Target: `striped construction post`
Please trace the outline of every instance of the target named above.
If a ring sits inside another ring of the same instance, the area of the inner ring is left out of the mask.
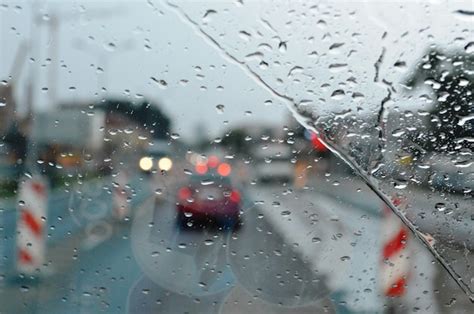
[[[125,186],[128,184],[128,176],[125,171],[121,171],[116,177],[114,181],[113,188],[113,196],[112,194],[113,202],[113,215],[116,219],[121,220],[125,219],[126,217],[130,215],[130,204],[128,200],[129,194]]]
[[[45,228],[46,224],[48,188],[45,180],[40,177],[28,178],[20,184],[19,193],[17,224],[17,233],[16,246],[17,252],[16,267],[18,272],[27,275],[33,275],[37,273],[45,261],[46,249]]]
[[[382,258],[382,262],[380,268],[380,276],[381,288],[384,296],[389,297],[402,297],[406,291],[407,280],[409,279],[410,268],[409,259],[409,251],[407,247],[407,242],[409,239],[409,231],[403,223],[392,211],[388,206],[384,204],[384,210],[382,226],[382,246],[381,250]],[[392,203],[400,209],[407,205],[399,198],[393,198]]]

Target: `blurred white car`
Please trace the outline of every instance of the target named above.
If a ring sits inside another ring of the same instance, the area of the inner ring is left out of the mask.
[[[263,182],[270,182],[274,181],[281,182],[291,182],[294,176],[294,165],[291,161],[292,155],[291,147],[285,144],[279,143],[270,143],[262,148],[265,149],[259,149],[255,154],[255,176],[258,181]]]

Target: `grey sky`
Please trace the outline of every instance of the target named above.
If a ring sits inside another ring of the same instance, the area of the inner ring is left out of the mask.
[[[361,91],[372,104],[364,103],[363,107],[375,113],[386,88],[373,83],[374,65],[384,46],[387,50],[381,69],[381,76],[389,81],[399,82],[404,74],[392,66],[399,58],[411,66],[431,43],[451,48],[462,47],[472,38],[472,20],[452,14],[456,9],[472,6],[466,1],[447,4],[439,1],[426,2],[408,1],[386,3],[375,1],[364,2],[340,1],[315,6],[306,2],[285,2],[252,1],[239,11],[237,2],[231,1],[205,1],[200,2],[185,2],[185,11],[235,56],[245,61],[275,88],[299,100],[311,97],[313,106],[321,112],[346,109],[354,103],[329,97],[347,76],[354,75],[357,79],[357,86],[342,86],[347,90]],[[173,119],[175,131],[186,137],[192,137],[198,123],[202,124],[215,136],[229,124],[273,123],[280,126],[287,118],[288,112],[282,103],[274,99],[271,106],[264,105],[271,95],[247,75],[244,68],[222,57],[222,53],[199,35],[196,29],[186,23],[160,1],[127,1],[54,1],[44,4],[44,13],[56,12],[62,18],[59,35],[58,98],[62,102],[97,99],[107,96],[126,96],[135,99],[143,96],[161,103],[163,108]],[[19,41],[29,37],[30,5],[24,1],[21,10],[8,1],[8,8],[1,10],[2,42],[7,49],[2,50],[0,76],[5,79]],[[41,38],[38,63],[40,79],[36,89],[38,110],[52,109],[49,98],[51,91],[41,92],[42,87],[51,88],[48,81],[50,41],[46,25],[37,28]],[[259,68],[260,58],[245,58],[258,49],[263,42],[273,47],[265,55],[266,61],[270,62],[270,71]],[[342,72],[330,72],[328,65],[336,63],[349,63],[349,69]],[[339,54],[329,51],[330,44],[346,41]],[[27,71],[23,71],[18,90],[20,101],[24,100],[22,94]],[[288,52],[278,52],[279,41],[288,41]],[[317,58],[307,57],[312,44],[317,51]],[[350,53],[351,46],[359,51],[352,59],[344,57]],[[105,83],[108,92],[98,91],[98,83]],[[262,23],[260,16],[270,21],[274,30]],[[166,88],[154,81],[151,77],[168,82]],[[250,40],[242,36],[241,29],[252,33]],[[223,114],[219,113],[215,106],[224,104]],[[217,10],[219,14],[206,14],[208,9]],[[295,66],[303,68],[288,75]],[[330,25],[317,24],[322,18]],[[361,40],[351,34],[360,32]],[[382,40],[384,30],[389,34]],[[350,15],[351,9],[359,15]],[[105,69],[102,74],[98,67]]]
[[[100,99],[107,95],[129,97],[137,100],[142,95],[161,104],[164,111],[173,118],[174,131],[185,137],[193,137],[197,124],[203,124],[213,137],[232,125],[258,123],[273,123],[281,126],[287,119],[288,112],[282,104],[264,105],[265,101],[270,99],[268,93],[258,87],[238,68],[222,59],[217,51],[198,37],[190,27],[182,23],[174,13],[161,14],[153,11],[145,1],[122,1],[122,5],[115,2],[86,2],[84,14],[80,15],[81,8],[76,2],[60,5],[56,2],[46,6],[45,13],[52,9],[56,12],[65,12],[59,16],[74,13],[77,17],[61,19],[59,38],[59,57],[57,99],[62,102]],[[20,41],[29,37],[30,5],[18,3],[23,9],[16,9],[14,4],[8,3],[10,7],[1,9],[2,43],[8,43],[1,53],[0,78],[6,79],[15,53]],[[38,111],[51,109],[48,92],[40,91],[44,87],[48,87],[48,73],[50,66],[47,61],[50,42],[48,28],[42,25],[37,32],[41,35],[39,82],[36,91]],[[25,102],[24,89],[29,67],[24,67],[17,89],[18,100]],[[87,21],[88,13],[92,16],[96,10],[110,9],[110,16]],[[99,96],[94,96],[98,91],[98,82],[105,82],[107,92],[100,92]],[[155,82],[151,77],[168,82],[166,88]],[[225,105],[222,114],[215,107],[220,104]],[[108,43],[112,43],[117,46],[113,50]],[[97,67],[103,68],[104,72],[97,71]]]

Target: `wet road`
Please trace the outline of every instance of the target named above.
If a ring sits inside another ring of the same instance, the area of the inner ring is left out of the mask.
[[[150,197],[134,209],[134,219],[128,223],[121,223],[108,219],[102,219],[83,232],[73,236],[63,243],[51,249],[48,257],[53,273],[41,282],[7,282],[1,290],[1,310],[5,313],[157,313],[250,313],[254,312],[275,313],[294,313],[337,312],[341,313],[372,312],[382,309],[385,300],[377,292],[377,231],[379,220],[376,205],[368,208],[362,204],[360,198],[351,201],[337,199],[321,189],[296,190],[274,186],[250,187],[245,190],[245,197],[242,228],[234,231],[222,231],[212,226],[207,228],[183,229],[176,224],[172,193],[159,202]],[[430,255],[413,255],[418,279],[411,283],[417,300],[406,308],[431,306],[435,297],[442,313],[467,312],[468,305],[447,276],[435,265],[429,275]],[[350,188],[356,190],[362,188],[355,185]],[[433,296],[435,289],[439,295]]]

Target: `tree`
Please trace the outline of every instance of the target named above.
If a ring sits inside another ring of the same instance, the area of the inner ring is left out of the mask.
[[[436,49],[427,52],[423,57],[413,72],[412,76],[408,78],[406,85],[413,88],[419,87],[423,84],[429,86],[434,101],[434,105],[430,112],[430,118],[429,132],[423,136],[424,141],[419,144],[428,150],[443,151],[452,151],[464,147],[472,148],[473,144],[462,140],[462,138],[473,137],[473,119],[469,120],[467,117],[474,114],[473,104],[474,100],[474,55],[460,51],[454,52],[446,52]]]
[[[248,133],[243,129],[237,128],[226,132],[222,139],[221,144],[223,146],[229,151],[235,153],[233,154],[248,156],[250,153],[251,148],[250,143],[247,139]]]
[[[171,125],[171,119],[163,113],[155,103],[145,100],[137,104],[131,102],[127,100],[111,99],[107,99],[96,105],[96,107],[108,112],[115,112],[124,115],[143,126],[146,130],[153,131],[153,137],[156,139],[167,139],[169,136]]]

